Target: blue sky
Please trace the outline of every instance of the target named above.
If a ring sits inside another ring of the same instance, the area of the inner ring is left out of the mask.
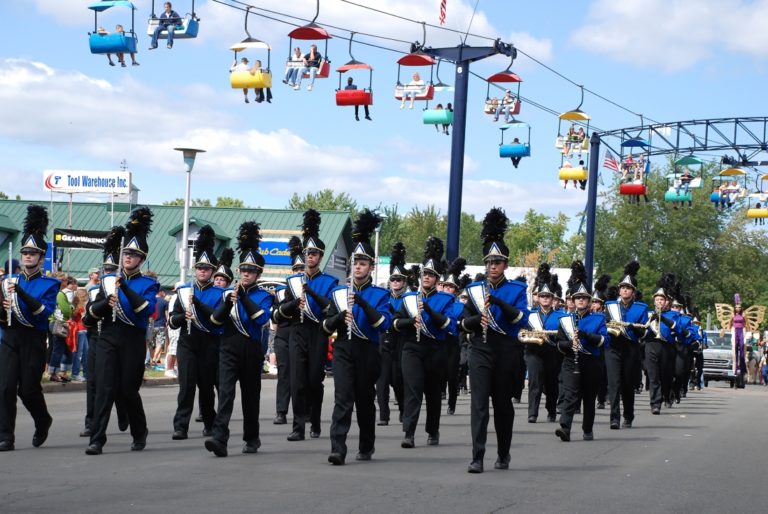
[[[0,24],[0,110],[3,122],[0,126],[0,191],[43,200],[42,173],[44,169],[115,170],[125,158],[143,202],[156,203],[184,195],[184,166],[175,146],[193,145],[209,151],[198,159],[193,175],[193,198],[239,197],[252,207],[283,208],[294,191],[301,194],[327,187],[346,192],[367,206],[398,204],[402,211],[432,203],[446,210],[451,139],[422,124],[420,109],[400,110],[392,92],[397,77],[396,54],[358,45],[353,49],[355,57],[374,66],[372,121],[355,122],[352,109],[334,106],[337,75],[317,83],[314,91],[293,91],[279,82],[288,48],[287,25],[251,16],[250,34],[273,45],[272,66],[275,77],[273,104],[243,104],[242,93],[229,87],[230,46],[244,38],[243,13],[214,2],[198,0],[195,8],[202,20],[198,40],[178,41],[173,50],[147,51],[146,23],[151,1],[137,0],[136,24],[139,35],[139,67],[109,67],[104,56],[89,54],[87,32],[93,28],[93,14],[81,0],[6,0]],[[718,0],[599,0],[549,3],[481,0],[471,31],[509,41],[563,74],[613,100],[660,122],[763,114],[768,53],[768,1]],[[554,147],[558,118],[525,104],[519,117],[532,125],[532,155],[516,169],[498,157],[499,128],[482,111],[487,86],[475,78],[470,82],[463,209],[479,216],[493,205],[502,206],[515,221],[530,207],[554,216],[559,210],[572,217],[585,207],[585,192],[563,188],[556,178],[560,159]],[[322,0],[318,22],[410,41],[421,39],[421,27],[335,0]],[[570,110],[579,103],[579,89],[521,55],[512,68],[524,79],[521,94],[560,112]],[[439,0],[358,0],[363,4],[437,24]],[[588,94],[582,107],[602,130],[638,125],[640,119]],[[259,0],[252,4],[307,18],[314,16],[315,0]],[[447,27],[465,30],[474,1],[448,0]],[[328,49],[334,68],[348,60],[346,39],[332,39]],[[427,45],[455,46],[458,35],[428,28]],[[509,61],[500,57],[473,65],[472,70],[485,77],[506,67]],[[99,22],[111,30],[115,23],[130,24],[128,11],[113,9]],[[443,64],[440,75],[444,82],[453,83],[453,65]],[[357,37],[407,52],[407,45]],[[176,1],[173,8],[184,14],[191,2]],[[449,92],[435,100],[452,101]],[[355,76],[359,84],[368,81],[365,75]]]

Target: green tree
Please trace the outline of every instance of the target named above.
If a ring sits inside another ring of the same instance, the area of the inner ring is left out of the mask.
[[[324,189],[315,193],[308,192],[304,197],[300,197],[297,193],[293,194],[288,203],[287,208],[297,210],[304,210],[312,208],[319,210],[325,210],[348,211],[354,220],[357,209],[357,202],[344,192],[336,194],[332,189]]]
[[[245,208],[243,200],[230,197],[217,197],[216,203],[215,207],[220,208]]]
[[[9,199],[8,195],[5,193],[1,191],[0,192],[0,200],[5,200]]]
[[[560,254],[566,243],[565,238],[569,218],[561,213],[552,217],[537,213],[531,208],[525,215],[522,222],[510,224],[506,239],[510,250],[510,261],[517,265],[523,265],[528,256],[536,252],[543,258],[551,262]]]
[[[209,199],[191,199],[190,206],[195,207],[212,207],[211,203]],[[185,202],[183,198],[178,198],[173,200],[163,202],[162,205],[167,206],[183,206]]]

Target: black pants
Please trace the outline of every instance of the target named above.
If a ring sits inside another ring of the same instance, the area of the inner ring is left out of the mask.
[[[347,451],[346,439],[351,425],[353,406],[356,413],[359,430],[359,452],[370,452],[374,450],[376,413],[375,400],[375,383],[380,371],[380,352],[377,344],[353,337],[353,341],[343,340],[336,340],[333,351],[334,405],[331,422],[330,434],[332,451],[346,457]]]
[[[574,354],[564,356],[562,367],[562,393],[563,399],[562,412],[559,425],[570,432],[574,415],[583,400],[582,416],[582,428],[584,433],[592,433],[595,415],[595,404],[601,371],[598,357],[581,353],[579,357],[578,367],[574,361]]]
[[[294,418],[293,423],[293,431],[304,434],[306,420],[310,421],[312,431],[320,432],[320,418],[324,391],[323,384],[328,347],[328,339],[318,324],[305,318],[305,322],[292,325],[289,340],[289,347],[291,400]]]
[[[619,423],[621,418],[621,408],[622,404],[624,419],[630,422],[634,420],[634,408],[638,344],[619,338],[613,338],[610,347],[605,352],[605,359],[607,374],[607,380],[608,398],[610,406],[610,423]]]
[[[448,391],[448,408],[455,410],[459,389],[459,373],[460,351],[459,343],[456,337],[450,336],[446,338],[447,345],[445,380]]]
[[[550,345],[544,345],[538,347],[531,345],[526,345],[525,352],[525,359],[528,377],[528,417],[538,418],[541,396],[543,392],[546,396],[545,405],[548,417],[555,417],[557,400],[559,393],[559,381],[558,376],[561,368],[562,354],[554,347]]]
[[[95,346],[98,336],[93,336],[89,334],[89,346],[87,358],[86,406],[86,414],[84,420],[84,425],[85,429],[92,431],[97,379],[96,380]],[[128,426],[128,421],[127,414],[121,397],[118,393],[115,397],[115,408],[118,419],[118,424]]]
[[[124,405],[130,425],[130,431],[135,441],[143,439],[147,431],[147,424],[142,402],[139,392],[143,379],[146,351],[145,330],[118,322],[106,327],[94,346],[94,359],[96,367],[96,390],[91,439],[92,444],[104,445],[107,439],[106,433],[112,408],[118,395]]]
[[[484,459],[489,417],[489,397],[492,403],[494,411],[494,426],[497,438],[498,453],[499,457],[506,457],[509,453],[512,437],[515,411],[512,402],[514,383],[514,377],[518,375],[523,357],[523,350],[521,344],[508,338],[493,334],[489,331],[486,344],[475,338],[470,349],[469,362],[471,394],[471,424],[473,461]]]
[[[15,430],[17,395],[34,420],[36,429],[44,426],[50,422],[51,418],[46,405],[41,385],[41,379],[46,360],[46,333],[31,328],[15,326],[3,328],[2,344],[0,344],[0,441],[15,442]]]
[[[390,393],[389,389],[392,381],[393,371],[393,362],[394,356],[392,353],[392,345],[394,344],[385,337],[381,341],[379,345],[380,359],[380,371],[377,379],[375,383],[376,397],[379,410],[379,419],[383,421],[389,421],[390,417],[390,409],[389,405]],[[335,361],[335,346],[334,348],[334,361]],[[335,362],[334,363],[334,375],[335,373]]]
[[[274,350],[276,355],[278,375],[276,390],[276,412],[279,414],[287,415],[290,404],[291,395],[290,376],[290,366],[289,347],[290,325],[279,326],[276,331],[274,341]]]
[[[261,379],[264,357],[261,343],[237,333],[222,338],[220,346],[219,365],[219,407],[213,423],[213,438],[223,443],[227,443],[230,435],[229,424],[232,414],[236,392],[236,383],[240,381],[241,405],[243,413],[243,442],[255,442],[259,440],[259,422]]]
[[[446,350],[443,342],[436,341],[422,335],[421,342],[408,340],[404,342],[402,357],[402,368],[404,383],[404,395],[403,430],[406,436],[414,437],[421,409],[422,398],[426,396],[426,432],[432,436],[437,436],[439,432],[441,407],[441,383],[445,367],[445,356]]]
[[[692,352],[692,361],[691,382],[691,386],[700,388],[702,384],[703,368],[703,351]]]
[[[179,386],[176,411],[173,421],[174,430],[184,432],[188,431],[194,407],[196,388],[200,391],[199,406],[205,429],[210,430],[215,416],[215,398],[214,387],[216,380],[219,356],[218,335],[202,332],[193,326],[191,335],[186,333],[186,328],[182,329],[182,333],[179,338],[177,350],[177,359]]]
[[[690,370],[691,368],[689,346],[677,343],[675,345],[675,373],[673,393],[674,399],[678,400],[687,393],[687,388],[690,375]]]
[[[648,341],[645,345],[645,358],[646,370],[648,374],[650,402],[651,407],[660,407],[662,402],[669,402],[671,389],[674,373],[674,347],[672,343],[657,341]]]
[[[597,398],[597,402],[604,404],[606,403],[607,395],[607,372],[605,358],[605,353],[601,351],[601,355],[598,358],[599,372],[598,379]]]

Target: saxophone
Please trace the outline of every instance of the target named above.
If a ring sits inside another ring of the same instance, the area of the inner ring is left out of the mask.
[[[518,334],[518,339],[521,343],[528,344],[542,345],[547,341],[549,337],[557,335],[558,331],[556,330],[520,330]]]

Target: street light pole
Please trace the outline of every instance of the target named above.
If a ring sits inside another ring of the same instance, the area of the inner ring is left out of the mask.
[[[195,162],[196,154],[205,152],[205,150],[190,148],[174,148],[174,150],[182,152],[184,161],[187,166],[186,179],[186,187],[182,231],[182,250],[180,258],[180,281],[184,282],[186,278],[186,273],[188,266],[188,258],[189,248],[188,244],[189,228],[189,214],[191,183],[191,173]]]

